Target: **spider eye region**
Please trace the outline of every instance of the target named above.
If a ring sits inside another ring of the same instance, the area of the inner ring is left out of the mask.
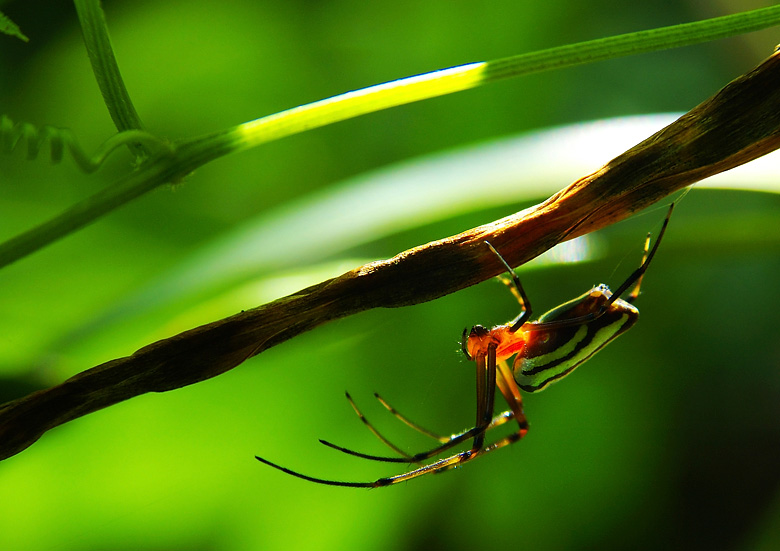
[[[520,352],[525,347],[525,334],[521,331],[512,331],[511,326],[508,324],[496,326],[490,329],[480,325],[474,326],[469,333],[467,338],[464,342],[463,349],[469,359],[473,359],[480,356],[484,357],[493,354],[498,361],[506,359]]]

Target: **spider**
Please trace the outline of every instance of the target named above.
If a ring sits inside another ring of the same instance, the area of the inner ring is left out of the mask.
[[[520,304],[520,314],[510,322],[489,329],[479,324],[463,331],[461,346],[465,358],[476,363],[476,419],[474,427],[447,437],[439,436],[419,426],[402,415],[376,393],[375,398],[397,418],[416,430],[438,440],[440,445],[425,452],[409,455],[391,443],[372,426],[357,407],[348,393],[347,398],[359,417],[379,439],[402,456],[387,457],[364,454],[321,440],[324,445],[354,456],[377,461],[423,465],[408,472],[367,482],[348,482],[311,477],[281,466],[256,455],[257,460],[288,474],[315,483],[336,486],[376,488],[387,486],[455,468],[493,451],[521,440],[529,430],[520,391],[537,392],[566,376],[610,342],[636,324],[640,311],[632,304],[639,295],[642,279],[660,244],[674,208],[672,203],[654,245],[650,248],[651,236],[647,235],[641,264],[613,293],[606,285],[600,284],[581,295],[545,313],[535,321],[529,321],[532,314],[531,305],[518,276],[496,249],[488,241],[484,242],[508,271],[509,279],[503,280]],[[518,430],[486,445],[486,432],[513,419],[517,422]],[[425,462],[470,439],[471,448],[427,464]],[[510,408],[494,417],[494,404],[497,387]],[[506,361],[514,356],[511,369]],[[633,286],[625,299],[619,298]]]

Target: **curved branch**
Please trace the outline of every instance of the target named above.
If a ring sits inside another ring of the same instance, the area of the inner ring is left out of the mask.
[[[504,268],[482,243],[489,239],[512,265],[520,265],[562,241],[609,225],[689,184],[747,162],[780,147],[780,53],[776,53],[757,68],[727,85],[724,89],[664,129],[609,162],[598,171],[575,182],[540,205],[483,226],[408,250],[388,260],[373,262],[273,302],[148,345],[129,356],[110,361],[83,372],[58,385],[0,406],[0,460],[15,454],[32,444],[47,430],[91,412],[147,392],[161,392],[189,385],[218,375],[269,348],[328,321],[378,307],[397,307],[425,302],[496,276]]]

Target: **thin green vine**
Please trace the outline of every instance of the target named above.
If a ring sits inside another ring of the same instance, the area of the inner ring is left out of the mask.
[[[122,78],[111,44],[104,12],[99,0],[73,0],[81,27],[88,56],[97,82],[112,119],[118,131],[142,130],[143,126]],[[139,162],[149,154],[142,142],[127,142],[128,146]]]
[[[8,117],[3,114],[0,118],[0,148],[5,153],[11,153],[20,145],[26,145],[26,158],[31,161],[37,158],[45,144],[49,145],[51,162],[55,164],[61,162],[66,149],[78,167],[85,173],[92,173],[102,166],[109,155],[119,148],[131,144],[143,144],[148,151],[170,151],[171,147],[168,143],[156,136],[140,130],[129,130],[118,133],[107,140],[91,155],[85,152],[70,129],[46,125],[39,128],[29,123],[15,123]]]

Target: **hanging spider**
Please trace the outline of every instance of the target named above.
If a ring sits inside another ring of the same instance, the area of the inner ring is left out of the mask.
[[[455,468],[497,449],[514,443],[525,437],[529,427],[524,411],[520,391],[536,392],[569,374],[615,338],[633,326],[638,319],[639,311],[632,303],[639,295],[642,279],[660,244],[674,208],[671,204],[656,241],[650,250],[650,233],[645,240],[643,258],[639,267],[613,292],[604,284],[597,285],[582,295],[547,312],[535,321],[528,321],[532,314],[530,302],[517,275],[490,242],[485,243],[507,270],[510,279],[505,281],[520,304],[521,312],[513,321],[489,329],[478,324],[463,332],[461,346],[466,359],[476,362],[476,421],[474,427],[451,436],[439,436],[417,425],[399,413],[377,394],[376,397],[392,414],[415,430],[439,440],[440,445],[430,450],[413,455],[407,454],[391,443],[370,424],[347,393],[347,398],[360,418],[379,439],[402,457],[383,457],[361,453],[321,440],[323,444],[348,454],[371,460],[398,463],[420,463],[424,466],[401,474],[368,482],[348,482],[316,478],[296,472],[256,456],[259,461],[293,476],[320,484],[351,487],[382,487]],[[513,419],[517,422],[518,430],[486,445],[486,432]],[[470,439],[472,443],[469,449],[428,464],[423,463]],[[509,410],[493,416],[496,386],[508,404]],[[511,370],[506,361],[513,356]],[[619,298],[633,286],[625,299]]]

